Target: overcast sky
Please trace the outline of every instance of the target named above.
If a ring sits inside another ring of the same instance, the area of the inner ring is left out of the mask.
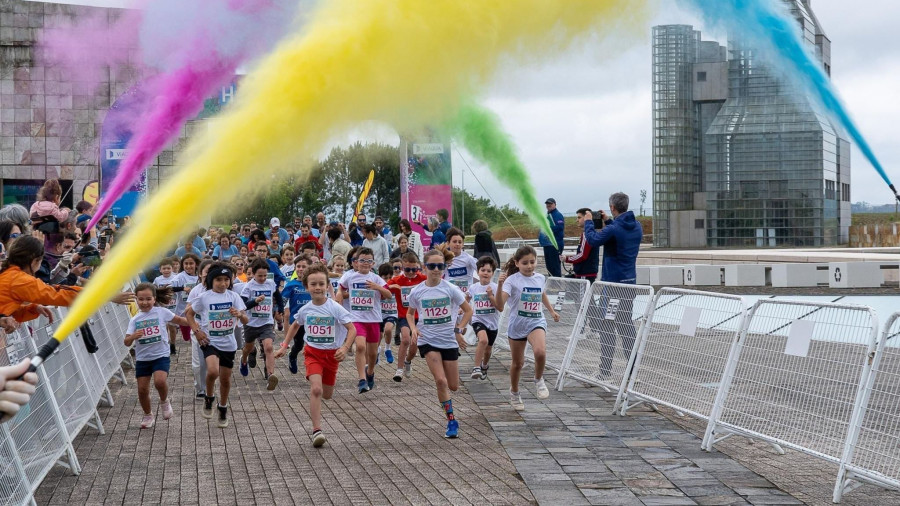
[[[504,70],[486,94],[486,105],[500,115],[504,125],[515,140],[541,200],[554,196],[565,214],[583,206],[598,208],[606,205],[604,197],[616,190],[632,194],[632,207],[638,211],[640,189],[649,193],[647,211],[652,198],[651,137],[651,60],[650,32],[652,24],[689,23],[702,30],[705,39],[724,40],[724,34],[706,31],[690,14],[677,11],[672,0],[664,0],[660,13],[647,25],[645,36],[635,41],[615,41],[576,48],[547,65],[516,66]],[[813,0],[812,6],[832,43],[832,78],[856,121],[890,176],[900,184],[900,144],[895,140],[900,103],[896,98],[900,77],[900,43],[893,31],[900,16],[900,0],[868,0],[863,4],[842,0]],[[892,194],[854,145],[852,160],[852,200],[878,204],[891,202]],[[498,204],[515,204],[511,194],[462,150],[463,154]],[[352,136],[367,140],[396,141],[396,134],[383,128],[369,127]],[[66,3],[122,5],[126,0],[61,0]],[[460,186],[464,161],[454,152],[454,184]],[[466,188],[479,195],[486,194],[467,173]]]

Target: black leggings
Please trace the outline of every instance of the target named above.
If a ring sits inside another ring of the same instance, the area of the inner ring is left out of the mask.
[[[305,328],[301,326],[299,332],[294,337],[292,346],[291,350],[289,354],[290,359],[295,360],[301,352],[304,346]]]

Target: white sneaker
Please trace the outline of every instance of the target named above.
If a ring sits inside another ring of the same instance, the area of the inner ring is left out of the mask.
[[[396,382],[401,382],[403,378],[404,374],[404,369],[399,367],[396,371],[395,375],[393,376],[393,380]]]
[[[547,387],[543,378],[535,380],[536,393],[536,397],[541,400],[549,398],[550,394],[549,390]]]
[[[509,395],[510,393],[510,404],[514,410],[518,411],[522,411],[526,408],[519,392],[514,393],[510,390]]]
[[[155,423],[155,419],[152,414],[148,414],[143,416],[140,427],[142,429],[148,429],[153,427]]]
[[[412,368],[411,366],[411,362],[405,362],[404,367],[404,375],[407,379],[411,377],[411,372]]]
[[[481,379],[482,377],[482,371],[480,367],[474,367],[472,370],[471,375],[471,379]]]
[[[173,415],[173,411],[170,400],[167,400],[166,402],[162,404],[163,416],[165,420],[169,420]]]

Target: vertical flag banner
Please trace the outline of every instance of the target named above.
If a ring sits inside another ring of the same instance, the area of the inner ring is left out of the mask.
[[[409,220],[413,230],[421,235],[423,246],[427,249],[431,244],[431,232],[425,229],[430,218],[435,217],[437,209],[447,209],[450,214],[448,219],[452,224],[452,172],[450,144],[434,134],[401,139],[401,218]]]
[[[100,150],[100,197],[103,198],[111,183],[115,178],[119,171],[120,164],[126,155],[126,147],[133,134],[133,120],[141,109],[145,98],[136,88],[132,88],[117,99],[110,108],[105,118],[101,129]],[[143,172],[141,177],[124,193],[115,202],[110,209],[114,216],[121,217],[131,215],[137,206],[139,199],[147,186]]]
[[[351,223],[356,223],[358,215],[362,212],[363,206],[367,197],[371,190],[374,180],[375,175],[375,171],[371,170],[361,193],[352,218]]]

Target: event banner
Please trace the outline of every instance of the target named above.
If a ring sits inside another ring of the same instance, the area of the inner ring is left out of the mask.
[[[101,128],[100,151],[100,190],[101,198],[106,192],[106,186],[110,184],[118,172],[120,164],[127,152],[126,147],[132,135],[132,124],[135,118],[140,116],[141,105],[146,98],[142,96],[137,88],[131,88],[117,99],[109,110]],[[145,177],[142,173],[141,178],[112,205],[110,212],[119,219],[131,214],[136,207],[140,196],[145,191],[146,183]]]
[[[401,138],[400,154],[401,158],[401,217],[410,221],[413,231],[418,232],[422,239],[423,246],[426,250],[431,244],[432,232],[427,229],[428,221],[436,216],[437,209],[447,209],[452,223],[452,173],[450,143],[434,135],[425,135],[412,138]]]

